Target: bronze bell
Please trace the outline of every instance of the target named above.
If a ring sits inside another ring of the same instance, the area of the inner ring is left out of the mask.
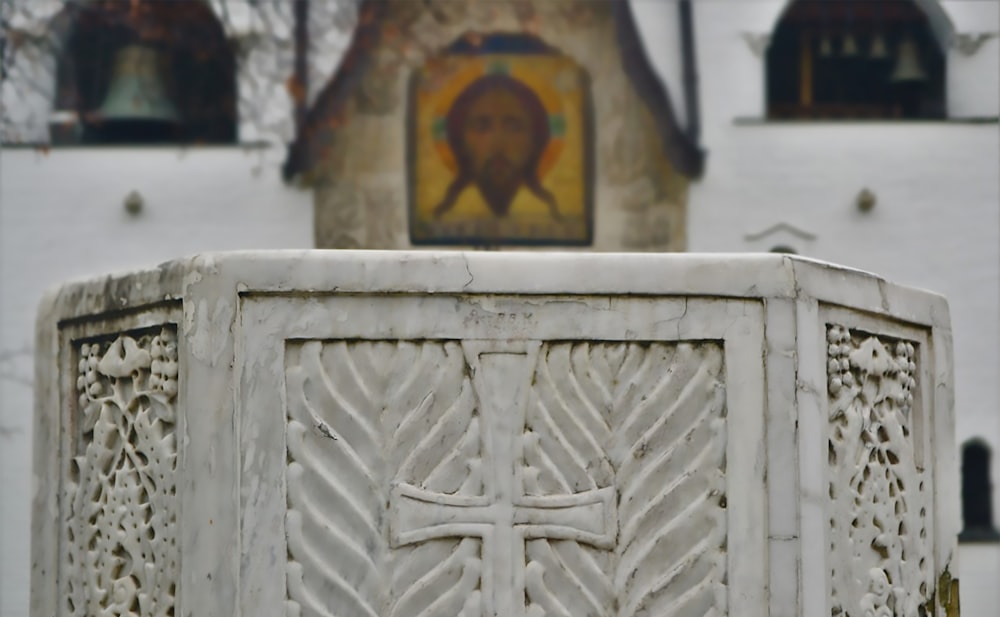
[[[891,75],[889,81],[894,91],[895,105],[895,113],[900,116],[910,118],[923,116],[924,112],[922,100],[928,76],[920,62],[919,51],[917,46],[912,37],[907,37],[900,45],[895,69]]]
[[[921,82],[927,80],[927,75],[920,64],[919,53],[916,43],[911,37],[907,37],[900,45],[897,60],[897,64],[893,73],[889,80],[894,83],[911,82]]]
[[[853,34],[849,33],[844,37],[842,45],[841,56],[850,58],[857,57],[859,53],[857,42]]]
[[[880,33],[876,33],[872,39],[869,54],[869,58],[875,60],[881,60],[887,58],[888,54],[884,37]]]
[[[169,67],[163,52],[148,46],[133,44],[122,48],[117,52],[109,88],[103,102],[96,111],[98,122],[96,129],[96,140],[100,142],[145,143],[169,141],[175,138],[180,116],[167,91],[165,78]]]

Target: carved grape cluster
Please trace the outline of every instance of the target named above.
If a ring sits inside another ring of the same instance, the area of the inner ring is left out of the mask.
[[[898,393],[894,401],[900,408],[908,411],[913,402],[913,391],[916,386],[916,381],[915,376],[916,372],[915,355],[915,349],[912,343],[899,341],[896,345],[896,360],[899,372],[898,379],[902,387],[902,392]]]
[[[83,344],[80,350],[80,357],[78,369],[77,389],[79,393],[79,403],[81,409],[85,409],[89,403],[91,399],[98,397],[104,393],[104,384],[98,371],[98,366],[102,352],[99,343]]]
[[[178,373],[177,346],[174,334],[170,329],[165,328],[151,341],[151,359],[149,384],[150,390],[158,390],[170,397],[177,395],[177,379]]]
[[[81,344],[77,384],[80,409],[90,414],[96,401],[113,395],[120,386],[118,379],[131,378],[137,391],[162,392],[169,400],[177,395],[178,359],[176,336],[172,328],[164,328],[154,336],[147,335],[136,339],[127,336],[121,337],[112,344],[107,341]]]
[[[851,387],[855,385],[855,380],[850,371],[850,362],[849,358],[851,337],[847,328],[837,325],[831,325],[827,331],[828,351],[828,385],[830,393],[835,395],[839,393],[843,386]]]
[[[830,325],[827,332],[828,352],[828,388],[831,395],[838,396],[845,387],[853,391],[863,386],[864,380],[872,378],[888,382],[889,387],[880,391],[879,398],[890,402],[906,414],[912,405],[916,380],[915,348],[912,343],[901,341],[884,343],[875,337],[867,337],[859,341],[853,340],[849,329],[839,325]]]

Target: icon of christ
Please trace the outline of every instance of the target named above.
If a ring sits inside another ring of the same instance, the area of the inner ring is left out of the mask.
[[[540,98],[523,82],[504,74],[489,74],[479,78],[466,87],[454,101],[445,119],[447,141],[455,157],[458,172],[434,211],[435,218],[439,218],[453,207],[460,194],[471,186],[477,188],[490,210],[498,217],[505,217],[517,192],[523,187],[546,204],[553,219],[560,219],[558,204],[553,194],[542,186],[539,176],[539,163],[550,141],[549,115]]]

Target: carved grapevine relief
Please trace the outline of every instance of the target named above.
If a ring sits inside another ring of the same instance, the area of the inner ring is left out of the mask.
[[[169,325],[154,332],[122,334],[110,341],[84,343],[78,348],[78,405],[73,423],[76,427],[75,457],[70,461],[66,503],[71,504],[64,514],[65,554],[65,609],[72,616],[135,615],[146,617],[173,617],[178,575],[178,552],[176,544],[176,483],[174,475],[177,463],[175,406],[178,370],[175,326]]]
[[[725,614],[725,400],[721,346],[712,343],[682,344],[413,341],[312,341],[291,345],[287,356],[288,418],[288,615],[540,617]]]
[[[915,455],[914,408],[917,369],[914,343],[850,330],[837,324],[827,328],[830,414],[829,425],[829,493],[831,501],[830,538],[833,616],[851,617],[915,617],[925,614],[923,605],[932,599],[933,581],[930,546],[927,537],[930,497],[925,486],[925,473]]]

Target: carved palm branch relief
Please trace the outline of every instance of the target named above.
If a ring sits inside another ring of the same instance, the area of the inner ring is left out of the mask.
[[[656,344],[634,350],[641,360],[633,372],[625,373],[615,389],[612,416],[616,431],[611,451],[617,473],[620,498],[620,529],[616,552],[619,560],[615,582],[621,615],[703,616],[727,614],[725,583],[726,578],[725,461],[726,438],[723,352],[721,345],[713,343],[682,343],[674,345]]]
[[[455,356],[456,345],[384,342],[309,342],[300,344],[290,351],[287,375],[288,401],[288,580],[289,614],[314,615],[380,615],[387,598],[385,526],[382,515],[389,478],[387,470],[399,456],[415,456],[422,471],[418,440],[427,434],[422,426],[407,425],[404,420],[446,411],[452,406],[434,393],[459,390],[450,379],[463,368],[460,354]],[[400,447],[387,447],[394,437]]]
[[[523,492],[528,495],[570,495],[601,500],[603,491],[614,505],[614,472],[607,455],[611,434],[609,411],[602,389],[610,386],[596,366],[590,373],[595,360],[607,366],[603,345],[558,343],[546,345],[538,360],[523,435]],[[590,542],[546,537],[530,540],[526,544],[526,599],[529,617],[539,616],[608,615],[613,607],[614,593],[612,585],[613,555],[608,549],[612,547],[617,529],[610,529],[609,538]]]
[[[313,342],[303,343],[289,354],[288,387],[289,614],[315,615],[548,617],[725,614],[724,405],[722,346],[714,343],[685,344],[489,342]]]
[[[127,614],[154,617],[174,616],[178,569],[176,487],[177,452],[175,407],[178,371],[175,327],[171,325],[151,331],[123,333],[115,338],[82,344],[78,349],[78,362],[75,454],[69,463],[64,502],[71,505],[65,513],[63,532],[67,578],[64,582],[66,615],[78,616]]]
[[[436,382],[420,384],[426,389],[413,398],[412,411],[386,427],[392,432],[395,476],[391,506],[407,503],[427,514],[439,504],[465,504],[483,494],[483,473],[480,420],[477,403],[461,346],[453,341],[435,347],[436,357],[424,357],[421,361],[432,363],[438,372]],[[480,603],[480,585],[482,569],[481,543],[467,535],[435,533],[404,539],[405,532],[389,510],[390,537],[394,548],[391,585],[394,600],[387,614],[395,616],[469,615]],[[409,492],[410,498],[395,493],[401,490]],[[422,528],[435,521],[426,519]]]
[[[917,458],[916,410],[916,348],[912,342],[854,331],[837,324],[827,328],[829,396],[829,478],[831,563],[847,565],[830,570],[833,612],[844,617],[887,614],[916,617],[933,597],[933,566],[926,540],[931,502],[924,469]]]

